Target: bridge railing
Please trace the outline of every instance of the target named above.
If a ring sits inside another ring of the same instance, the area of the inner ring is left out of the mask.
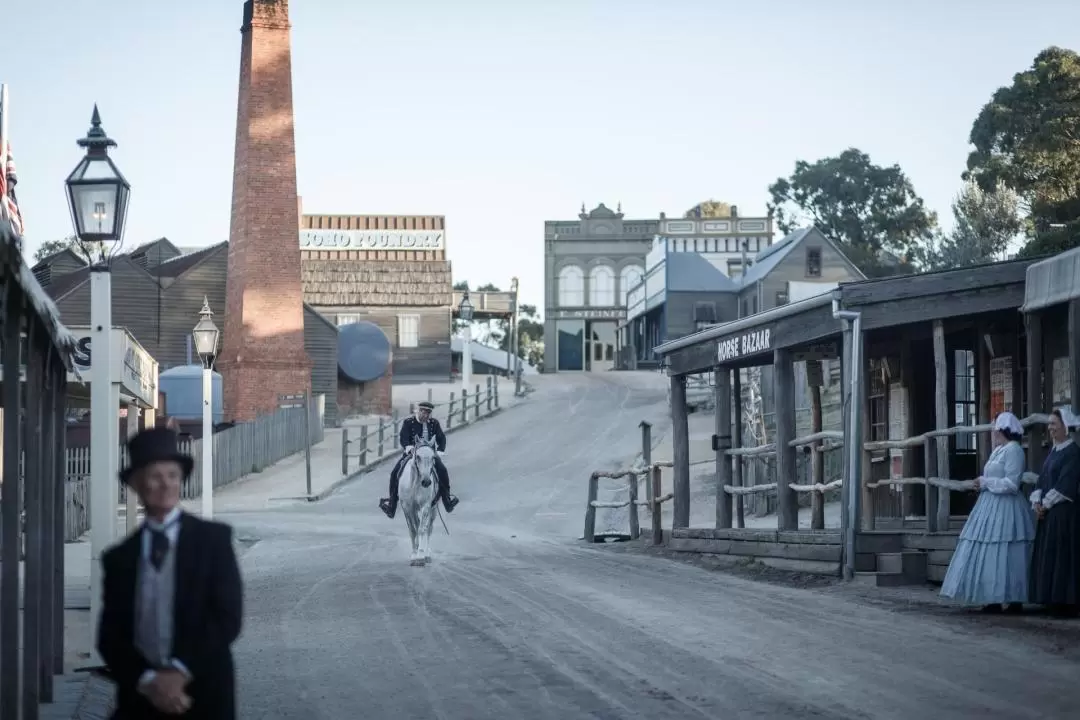
[[[342,441],[342,474],[347,475],[360,471],[399,453],[398,438],[402,419],[396,411],[391,416],[372,423],[344,427]],[[434,403],[433,416],[443,421],[444,431],[451,432],[497,412],[500,408],[498,386],[491,376],[487,376],[485,385],[476,384],[472,393],[463,388],[459,394],[451,392],[447,402]],[[415,411],[416,402],[410,405],[410,414]]]

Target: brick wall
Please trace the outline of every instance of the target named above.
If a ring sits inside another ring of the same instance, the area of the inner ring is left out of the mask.
[[[392,411],[392,375],[389,369],[384,376],[376,380],[365,383],[355,383],[339,375],[338,390],[339,418],[345,418],[351,415],[390,415]]]
[[[298,236],[299,206],[296,185],[290,38],[287,0],[247,0],[244,7],[227,284],[224,343],[218,365],[223,377],[225,413],[229,420],[246,421],[276,409],[279,395],[306,391],[310,384],[310,362],[304,349],[302,292]]]

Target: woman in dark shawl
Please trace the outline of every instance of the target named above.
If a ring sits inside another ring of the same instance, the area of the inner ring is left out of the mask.
[[[1055,615],[1075,617],[1080,609],[1080,512],[1078,508],[1080,484],[1080,449],[1069,436],[1069,430],[1080,423],[1068,408],[1052,410],[1048,427],[1053,446],[1042,467],[1036,490],[1031,494],[1030,501],[1036,514],[1037,524],[1031,567],[1030,591],[1032,603],[1047,606]]]

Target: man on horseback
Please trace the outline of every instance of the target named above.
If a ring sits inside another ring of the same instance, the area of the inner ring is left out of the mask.
[[[395,516],[398,503],[398,492],[399,476],[415,444],[420,440],[427,441],[434,437],[438,452],[444,452],[446,445],[446,437],[437,419],[430,417],[434,406],[429,402],[422,402],[418,404],[415,416],[407,418],[402,424],[399,435],[399,441],[403,449],[402,455],[392,470],[390,479],[389,498],[380,498],[379,506],[391,520]],[[460,500],[451,494],[448,472],[440,457],[436,454],[434,462],[439,481],[439,492],[446,512],[451,513]]]

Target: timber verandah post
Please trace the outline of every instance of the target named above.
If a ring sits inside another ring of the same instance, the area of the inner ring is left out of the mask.
[[[795,438],[794,364],[792,352],[788,349],[775,349],[774,354],[774,382],[776,469],[778,512],[778,530],[798,530],[798,501],[796,493],[790,486],[796,480],[796,449],[790,444]]]
[[[670,378],[673,451],[673,528],[689,528],[690,506],[689,432],[686,399],[686,376],[673,374]]]
[[[933,320],[933,345],[935,376],[935,428],[939,430],[947,429],[950,425],[949,416],[949,365],[946,349],[943,320]],[[945,487],[937,487],[937,508],[936,530],[941,531],[948,530],[951,506],[950,490]],[[932,439],[936,442],[937,452],[937,477],[950,478],[949,445],[949,436],[943,435]]]
[[[732,403],[731,382],[732,370],[726,367],[720,367],[715,370],[715,420],[716,440],[713,447],[715,454],[717,485],[716,496],[716,528],[727,529],[732,527],[732,496],[724,488],[732,484],[732,457],[726,453],[732,448],[731,407]]]

